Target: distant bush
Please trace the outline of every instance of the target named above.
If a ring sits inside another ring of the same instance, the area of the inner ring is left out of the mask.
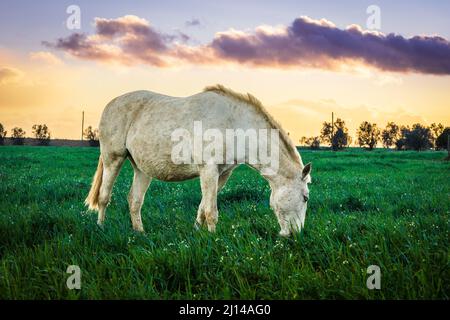
[[[23,129],[18,127],[14,127],[12,130],[12,132],[11,136],[13,140],[13,144],[16,145],[23,145],[26,132]]]
[[[33,134],[35,137],[35,138],[39,140],[39,144],[42,145],[48,145],[50,140],[51,135],[49,130],[46,124],[40,125],[36,125],[38,124],[32,126]]]
[[[99,146],[99,136],[98,129],[93,129],[92,126],[88,126],[84,131],[83,135],[89,142],[90,146]]]
[[[303,145],[309,146],[312,149],[320,149],[320,137],[316,136],[317,137],[302,137],[300,140],[300,144]]]
[[[4,139],[7,133],[2,124],[0,122],[0,145],[3,145],[4,143]]]
[[[437,137],[435,145],[437,150],[440,150],[447,149],[448,145],[448,138],[450,135],[450,127],[446,127],[441,134]]]

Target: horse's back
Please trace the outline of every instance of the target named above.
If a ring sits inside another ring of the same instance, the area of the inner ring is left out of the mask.
[[[194,137],[194,122],[201,121],[202,130],[212,129],[218,129],[224,133],[226,128],[241,128],[245,130],[256,123],[250,118],[255,118],[254,109],[228,97],[212,92],[204,92],[183,98],[168,96],[148,91],[135,91],[118,97],[111,101],[106,107],[103,113],[100,125],[100,144],[103,152],[125,155],[130,154],[138,167],[147,174],[162,180],[183,180],[194,176],[198,173],[196,165],[175,165],[171,159],[171,154],[173,145],[172,134],[178,129],[185,129]]]
[[[119,118],[131,119],[135,116],[145,107],[154,100],[159,100],[165,98],[175,98],[160,94],[149,91],[144,90],[140,90],[124,94],[115,98],[108,103],[103,111],[100,123],[100,127],[104,127],[109,125]]]
[[[211,109],[206,105],[208,99],[202,94],[198,94],[191,96],[182,98],[160,95],[152,95],[137,112],[134,116],[127,131],[125,142],[126,148],[131,155],[137,166],[148,175],[167,181],[188,179],[196,176],[198,172],[196,166],[186,165],[175,165],[171,159],[171,153],[173,145],[172,138],[172,134],[178,129],[192,130],[194,122],[203,120],[211,113]]]
[[[153,102],[162,100],[175,99],[171,97],[149,91],[141,90],[124,94],[115,98],[107,104],[103,111],[99,126],[99,137],[101,148],[108,153],[114,153],[123,154],[127,152],[125,144],[129,129],[135,120],[139,118],[145,109],[152,105],[158,105]]]

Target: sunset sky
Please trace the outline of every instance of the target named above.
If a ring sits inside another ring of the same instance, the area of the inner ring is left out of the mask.
[[[85,124],[97,127],[102,110],[111,99],[129,91],[144,89],[175,96],[187,96],[200,92],[205,86],[220,83],[235,90],[255,94],[296,141],[302,136],[319,136],[322,121],[330,120],[332,111],[346,122],[353,137],[360,122],[367,120],[384,127],[388,120],[403,124],[440,122],[450,126],[450,1],[250,1],[43,1],[21,1],[1,0],[0,8],[0,121],[10,134],[12,127],[21,126],[30,137],[32,124],[47,123],[54,138],[80,139],[81,111],[85,110]],[[81,29],[69,30],[65,24],[69,14],[65,12],[69,5],[78,5],[81,10]],[[381,15],[381,30],[368,30],[366,8],[373,4],[379,6]]]

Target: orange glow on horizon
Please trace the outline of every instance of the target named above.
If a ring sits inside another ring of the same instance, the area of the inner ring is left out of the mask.
[[[4,52],[0,54],[3,68],[15,70],[17,74],[0,81],[0,121],[9,133],[14,126],[22,127],[30,137],[32,124],[47,123],[54,138],[80,139],[81,112],[85,110],[85,125],[97,126],[103,108],[113,98],[126,92],[144,89],[176,96],[187,96],[198,92],[208,85],[221,83],[237,91],[250,92],[260,99],[290,134],[296,144],[301,136],[319,136],[322,122],[329,121],[332,113],[345,120],[352,136],[361,122],[365,120],[376,123],[383,128],[388,121],[404,124],[442,122],[445,126],[450,126],[450,76],[441,76],[385,73],[362,67],[338,72],[319,70],[299,70],[259,69],[235,66],[188,66],[172,68],[159,68],[139,65],[132,67],[98,64],[91,62],[78,61],[69,57],[61,57],[45,52],[30,52],[24,57],[18,58]]]

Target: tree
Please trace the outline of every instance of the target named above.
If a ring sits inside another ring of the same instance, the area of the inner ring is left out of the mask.
[[[436,139],[442,134],[444,130],[444,126],[440,123],[436,124],[437,123],[433,123],[430,125],[430,129],[432,134],[432,142],[433,146],[437,149],[436,143]]]
[[[322,143],[327,144],[331,144],[332,136],[332,124],[329,122],[323,122],[323,126],[321,130],[320,139]]]
[[[48,145],[50,140],[51,134],[46,124],[40,125],[35,124],[32,128],[33,135],[34,135],[36,139],[38,139],[40,144],[43,145]]]
[[[406,127],[401,127],[401,138],[397,139],[396,145],[398,150],[406,149],[407,150],[414,150],[419,151],[428,149],[432,147],[432,134],[430,129],[422,125],[417,123],[412,126],[412,128]]]
[[[320,137],[316,136],[317,137],[303,137],[300,139],[300,143],[303,145],[309,146],[312,149],[319,149],[320,147]]]
[[[300,145],[303,146],[308,144],[306,143],[308,139],[306,136],[302,136],[299,140]]]
[[[441,134],[437,137],[435,145],[437,150],[447,149],[448,147],[447,142],[448,144],[448,138],[450,135],[450,127],[446,127]]]
[[[396,149],[398,150],[402,150],[406,149],[406,137],[409,133],[411,130],[409,126],[401,126],[399,135],[395,142]]]
[[[332,143],[332,149],[335,151],[342,149],[345,147],[346,147],[351,143],[351,139],[348,134],[342,128],[338,128],[336,132],[333,136]]]
[[[332,130],[332,124],[328,122],[324,122],[321,131],[320,140],[322,143],[331,144],[333,150],[337,150],[347,146],[351,143],[351,138],[348,133],[348,130],[345,125],[345,121],[339,118],[338,117],[334,123],[334,130]],[[332,131],[334,131],[334,135],[332,137]],[[336,137],[334,136],[339,135]]]
[[[99,144],[98,140],[99,140],[98,134],[99,136],[98,129],[94,129],[90,126],[88,126],[84,131],[84,136],[88,141],[89,139],[89,144],[92,146],[98,146]]]
[[[2,124],[0,122],[0,145],[3,145],[5,136],[6,136],[7,132],[4,128]]]
[[[399,138],[400,136],[400,129],[398,125],[397,125],[393,122],[388,122],[385,129],[382,132],[381,136],[383,143],[384,147],[389,148],[394,145]]]
[[[13,139],[13,144],[16,145],[23,145],[26,132],[21,128],[17,127],[13,127],[11,136]]]
[[[362,147],[367,146],[368,149],[371,150],[375,147],[380,139],[381,132],[380,131],[375,123],[370,123],[366,121],[363,121],[357,131],[357,136],[359,145]]]
[[[418,123],[412,126],[412,130],[409,133],[406,138],[406,145],[408,149],[416,150],[417,151],[424,150],[428,149],[432,147],[432,143],[433,137],[430,129]]]

